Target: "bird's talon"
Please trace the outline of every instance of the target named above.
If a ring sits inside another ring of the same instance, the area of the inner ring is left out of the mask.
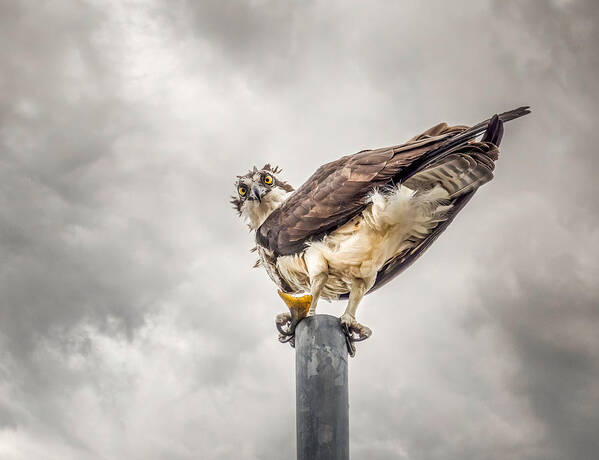
[[[295,348],[295,329],[297,322],[295,325],[291,314],[287,312],[280,314],[276,316],[275,323],[276,327],[279,332],[278,339],[280,343],[289,343],[291,347]]]
[[[365,340],[371,336],[372,332],[370,328],[357,322],[357,321],[353,320],[351,324],[348,329],[349,329],[350,335],[352,342],[357,342]]]
[[[349,336],[350,334],[349,328],[348,325],[342,322],[341,325],[342,328],[345,334],[345,335]]]
[[[354,357],[356,351],[355,342],[359,342],[365,340],[371,336],[372,332],[370,328],[359,323],[348,314],[344,314],[340,319],[342,329],[344,332],[346,339],[347,346],[350,357]]]
[[[278,340],[282,343],[287,343],[293,340],[294,340],[295,335],[289,335],[279,334]]]
[[[294,328],[292,329],[292,318],[291,313],[285,312],[276,316],[275,320],[275,324],[277,329],[282,336],[292,336],[294,333]]]

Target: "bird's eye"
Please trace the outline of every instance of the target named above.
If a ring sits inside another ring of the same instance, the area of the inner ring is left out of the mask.
[[[241,186],[238,188],[238,192],[241,197],[245,196],[247,192],[247,188],[243,186]]]
[[[266,175],[263,180],[266,185],[271,185],[273,183],[273,179],[272,176],[268,175]]]

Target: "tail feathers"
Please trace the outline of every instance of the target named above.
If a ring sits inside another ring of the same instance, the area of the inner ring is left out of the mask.
[[[410,176],[417,173],[426,168],[432,163],[454,152],[459,149],[470,140],[484,132],[487,137],[488,141],[494,140],[499,143],[503,133],[503,123],[520,117],[530,113],[529,106],[523,106],[516,109],[502,113],[484,121],[450,138],[446,141],[429,151],[412,164],[409,172],[405,175]]]
[[[496,118],[503,123],[516,119],[530,113],[530,109],[529,106],[523,106],[516,109],[502,113],[484,121],[472,127],[460,134],[450,138],[446,145],[439,146],[439,149],[450,149],[467,141],[474,138],[487,130],[492,121]],[[430,154],[434,152],[429,152]]]
[[[501,121],[504,122],[510,121],[528,114],[531,113],[530,106],[523,106],[516,109],[509,111],[503,113],[498,116]]]
[[[483,136],[481,140],[483,142],[489,142],[499,147],[503,134],[503,122],[498,115],[494,115],[491,119]]]

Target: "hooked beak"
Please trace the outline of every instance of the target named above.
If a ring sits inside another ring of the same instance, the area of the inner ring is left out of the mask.
[[[253,186],[250,191],[249,198],[251,200],[257,200],[260,204],[261,202],[261,191],[255,186]]]

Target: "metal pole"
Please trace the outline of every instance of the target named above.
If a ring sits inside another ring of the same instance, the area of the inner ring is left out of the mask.
[[[296,408],[297,460],[349,460],[348,352],[345,337],[338,318],[330,315],[317,315],[303,319],[298,325],[295,332],[296,364]]]

